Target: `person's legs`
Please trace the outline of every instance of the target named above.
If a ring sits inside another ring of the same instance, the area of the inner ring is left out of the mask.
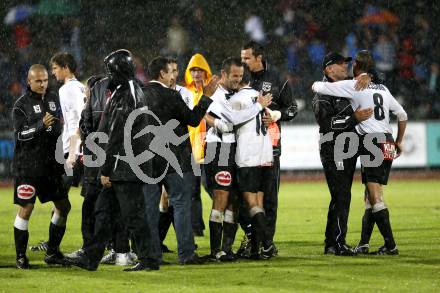
[[[258,257],[260,248],[260,243],[263,243],[263,248],[268,249],[272,244],[267,233],[267,224],[265,215],[264,210],[258,203],[258,193],[248,192],[244,192],[243,195],[249,207],[249,214],[251,218],[252,223],[251,246],[251,257]]]
[[[192,189],[191,200],[191,205],[192,213],[191,211],[192,219],[192,226],[193,232],[195,236],[203,236],[204,234],[205,225],[203,219],[203,210],[201,196],[201,177],[199,176],[194,176],[195,178],[195,182]]]
[[[26,255],[26,250],[29,238],[28,225],[34,206],[33,202],[19,207],[14,223],[14,236],[16,252],[16,258],[17,260],[16,267],[22,269],[29,269],[29,264]]]
[[[159,218],[159,236],[161,247],[162,253],[166,253],[171,252],[165,244],[163,243],[165,239],[168,232],[169,228],[173,222],[173,207],[169,205],[168,193],[166,192],[165,187],[163,187],[159,206],[160,215]]]
[[[223,228],[223,215],[226,208],[228,204],[229,191],[224,190],[214,189],[213,192],[213,202],[210,217],[209,223],[210,233],[210,240],[211,256],[215,257],[218,252],[220,252],[222,240]]]
[[[150,257],[151,249],[151,233],[146,212],[145,198],[143,189],[144,185],[143,183],[131,182],[112,182],[112,185],[115,191],[116,197],[118,200],[122,219],[125,225],[132,236],[135,243],[138,259],[143,263],[154,263],[158,270],[159,259]],[[158,201],[156,207],[158,210]],[[156,229],[158,224],[156,221]]]
[[[114,217],[113,242],[113,251],[109,251],[109,258],[114,252],[114,264],[120,266],[132,265],[135,264],[135,260],[134,256],[130,252],[130,240],[131,236],[125,224],[122,219],[119,208],[115,213],[113,217]],[[136,247],[134,241],[132,241],[132,249],[136,252]],[[103,257],[104,258],[100,261],[105,260],[106,257]]]
[[[160,215],[159,206],[161,195],[161,190],[159,184],[144,184],[143,189],[146,207],[146,215],[148,219],[148,223],[150,231],[150,250],[148,254],[149,258],[159,259],[163,258],[162,257],[161,242],[159,230],[160,220]]]
[[[49,235],[47,255],[53,254],[59,252],[59,246],[64,236],[66,228],[67,217],[69,213],[71,208],[70,201],[66,198],[54,202],[54,207],[55,205],[54,211],[49,228]]]
[[[84,248],[86,258],[90,266],[96,269],[98,266],[104,254],[106,244],[112,237],[114,226],[114,214],[116,214],[119,209],[119,205],[116,198],[115,192],[113,187],[108,188],[103,188],[97,198],[94,213],[95,221],[94,234],[92,240]]]
[[[267,230],[268,236],[270,241],[273,242],[274,237],[276,229],[277,214],[278,204],[278,197],[280,182],[280,161],[278,156],[274,156],[273,166],[271,171],[272,173],[272,179],[270,184],[266,184],[268,188],[264,188],[264,200],[263,207],[266,215],[267,223]]]
[[[384,239],[386,248],[393,251],[396,247],[389,218],[389,212],[383,200],[383,196],[382,185],[378,183],[373,182],[369,182],[366,184],[369,196],[369,200],[372,205],[372,212],[374,220],[378,227],[380,232]]]
[[[236,217],[236,210],[238,198],[238,192],[239,191],[235,190],[230,191],[230,192],[228,205],[224,213],[223,229],[222,250],[228,255],[233,255],[232,248],[235,238],[238,227]]]
[[[364,214],[362,218],[362,222],[361,237],[360,241],[356,248],[356,250],[360,253],[367,253],[369,249],[369,243],[374,227],[375,222],[374,219],[372,210],[372,206],[368,198],[369,198],[368,191],[366,187],[365,189],[365,193],[364,197],[365,209]]]
[[[325,233],[325,248],[324,253],[328,253],[330,250],[334,249],[336,244],[335,235],[334,230],[335,232],[336,214],[336,192],[335,188],[337,184],[336,179],[334,175],[336,171],[334,166],[334,162],[330,161],[331,162],[323,162],[323,166],[326,179],[327,185],[329,189],[331,198],[328,209],[327,217],[327,221]]]
[[[195,248],[194,245],[194,237],[191,222],[191,192],[194,181],[194,175],[185,172],[182,179],[177,173],[167,174],[165,178],[166,184],[169,188],[168,192],[170,204],[173,208],[174,225],[178,244],[178,256],[180,261],[183,262],[193,256]]]
[[[97,182],[84,183],[83,188],[86,188],[84,195],[84,199],[82,207],[82,215],[81,230],[83,238],[83,243],[82,247],[88,246],[92,239],[94,234],[95,218],[94,214],[95,206],[97,199],[102,187]]]

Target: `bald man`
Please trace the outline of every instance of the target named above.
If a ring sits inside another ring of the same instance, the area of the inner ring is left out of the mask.
[[[29,69],[27,81],[28,85],[27,92],[15,102],[12,112],[15,141],[15,149],[12,166],[14,178],[14,204],[19,206],[14,225],[14,234],[16,250],[16,267],[20,269],[29,269],[30,267],[26,252],[29,235],[28,230],[28,225],[37,196],[42,204],[51,200],[54,204],[54,212],[50,223],[48,248],[44,260],[48,264],[64,264],[64,255],[59,251],[59,246],[65,232],[67,216],[70,210],[70,203],[62,180],[63,166],[56,162],[55,153],[57,140],[62,132],[62,126],[60,122],[61,110],[58,96],[48,90],[48,73],[44,65],[36,64]]]

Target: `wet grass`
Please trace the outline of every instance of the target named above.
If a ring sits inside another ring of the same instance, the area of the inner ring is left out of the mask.
[[[280,252],[279,256],[269,261],[240,261],[235,263],[192,266],[169,265],[156,272],[122,273],[120,267],[102,265],[97,272],[89,272],[74,268],[47,267],[43,262],[43,253],[27,252],[34,269],[26,272],[14,269],[15,255],[12,224],[17,210],[12,204],[12,189],[0,189],[0,292],[183,292],[393,292],[440,292],[440,183],[434,180],[418,181],[392,181],[385,191],[385,199],[389,207],[395,236],[401,252],[399,256],[378,256],[337,257],[323,255],[323,234],[329,197],[325,182],[301,183],[286,183],[281,186],[279,218],[276,240]],[[77,249],[81,242],[80,225],[81,198],[78,189],[72,189],[71,198],[73,207],[62,248],[66,253]],[[358,181],[354,186],[349,225],[348,243],[356,244],[359,238],[363,210],[361,185]],[[30,225],[30,245],[46,238],[51,206],[37,204]],[[209,232],[205,230],[205,237],[196,238],[200,255],[208,254]],[[374,249],[383,244],[376,227],[371,242]],[[172,250],[176,250],[174,233],[170,233],[165,242]],[[205,220],[208,218],[210,199],[204,196]],[[177,263],[176,253],[164,255],[166,260]],[[242,236],[241,231],[237,236],[236,247]]]

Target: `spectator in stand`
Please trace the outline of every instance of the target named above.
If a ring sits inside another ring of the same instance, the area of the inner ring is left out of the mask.
[[[318,80],[322,75],[322,71],[321,67],[320,67],[326,53],[326,49],[324,44],[323,44],[321,40],[314,38],[310,43],[308,47],[308,56],[311,62],[313,68],[317,69],[313,71],[313,75],[314,77],[315,75]]]
[[[81,21],[77,18],[66,18],[63,23],[65,27],[63,34],[62,43],[59,51],[64,52],[70,52],[74,57],[77,62],[77,69],[76,73],[81,76],[83,67],[82,60],[81,38],[80,33],[80,27]]]
[[[439,65],[436,63],[432,63],[430,67],[430,69],[427,87],[428,91],[428,95],[430,103],[430,110],[428,113],[428,117],[426,118],[435,119],[439,119],[440,117],[440,101],[439,97],[440,93],[439,74]]]
[[[133,60],[135,67],[135,78],[144,85],[146,85],[149,81],[149,80],[145,71],[143,59],[142,58],[138,56],[134,56],[133,59]]]
[[[192,22],[190,24],[189,28],[190,34],[190,38],[191,46],[193,50],[193,52],[199,52],[204,53],[203,49],[205,48],[205,43],[204,45],[206,35],[205,28],[206,24],[204,22],[203,14],[203,10],[199,7],[198,7],[194,9],[194,10]]]
[[[384,74],[385,78],[385,83],[392,93],[394,90],[394,71],[396,56],[395,46],[390,40],[387,34],[383,33],[379,35],[377,42],[374,46],[373,51],[373,55],[376,62],[376,70]]]
[[[249,39],[260,43],[265,43],[266,41],[266,35],[264,29],[263,23],[261,17],[253,13],[248,13],[244,25],[246,34],[248,35]]]
[[[166,50],[168,54],[174,56],[181,62],[185,52],[188,45],[188,34],[186,30],[182,26],[178,17],[179,16],[173,16],[171,19],[171,24],[167,31],[167,44]]]
[[[0,93],[4,90],[14,81],[15,77],[16,74],[14,65],[12,60],[11,52],[8,52],[4,43],[5,42],[0,42],[0,77],[1,75],[0,82]]]
[[[401,50],[398,54],[397,59],[398,57],[399,68],[398,75],[399,85],[398,89],[400,94],[407,98],[408,102],[413,102],[412,96],[414,91],[412,89],[416,86],[414,78],[415,76],[414,67],[416,60],[414,52],[413,40],[409,36],[402,41]]]
[[[359,46],[358,48],[358,43],[356,34],[353,32],[351,32],[346,36],[345,41],[345,45],[342,52],[344,57],[345,56],[350,57],[354,57],[358,51],[360,51]]]

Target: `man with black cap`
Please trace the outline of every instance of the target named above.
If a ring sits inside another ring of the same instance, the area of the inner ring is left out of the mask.
[[[351,198],[351,189],[354,172],[356,167],[357,155],[339,162],[337,162],[334,156],[335,141],[337,136],[342,133],[347,132],[355,133],[355,127],[359,122],[369,118],[372,114],[372,109],[358,109],[354,112],[348,100],[344,98],[336,98],[324,95],[316,94],[312,103],[316,120],[319,125],[319,130],[321,135],[320,150],[320,155],[331,197],[329,207],[325,237],[325,254],[346,255],[354,255],[353,251],[345,243],[345,238],[347,231],[347,223]],[[337,53],[331,52],[324,57],[322,66],[324,74],[323,81],[333,82],[348,79],[348,63],[353,59],[350,57],[344,57]],[[358,83],[361,88],[365,88],[370,80],[367,75],[363,80]],[[322,138],[332,134],[333,133],[332,139],[325,142]],[[344,144],[344,152],[348,146],[347,140]],[[339,165],[339,169],[338,164],[343,165],[343,170]]]
[[[366,209],[363,221],[362,236],[366,242],[362,241],[355,250],[362,253],[368,253],[368,241],[375,223],[383,237],[385,243],[374,253],[379,254],[395,255],[399,253],[393,234],[390,221],[389,211],[383,200],[383,185],[387,184],[392,163],[402,152],[402,143],[405,132],[408,117],[406,112],[392,95],[386,86],[379,82],[371,82],[363,91],[357,91],[353,80],[346,80],[333,83],[325,82],[315,82],[312,87],[313,92],[329,95],[345,97],[350,100],[352,107],[368,107],[373,108],[374,115],[370,118],[359,123],[355,128],[360,137],[360,149],[362,168],[362,181],[365,185]],[[355,77],[366,75],[375,67],[374,60],[370,52],[365,49],[356,54],[353,66],[353,73]],[[390,123],[390,112],[397,116],[398,126],[396,139],[394,140]],[[364,222],[366,215],[371,219],[368,227],[364,226]],[[373,161],[369,160],[373,157]]]

